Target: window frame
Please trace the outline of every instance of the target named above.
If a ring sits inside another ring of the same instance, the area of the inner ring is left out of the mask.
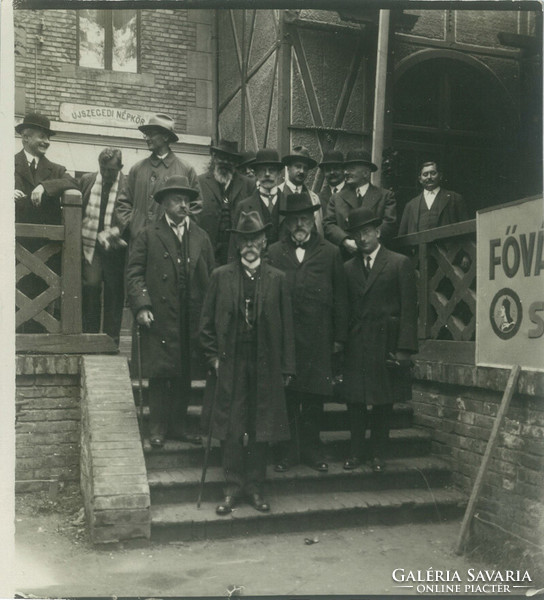
[[[136,9],[136,71],[127,71],[113,70],[113,11],[122,9],[96,9],[108,16],[104,21],[105,25],[104,50],[104,67],[91,67],[85,66],[82,68],[90,68],[102,71],[108,71],[114,73],[133,73],[137,74],[141,73],[141,10]],[[80,68],[80,37],[80,11],[76,10],[76,65]]]

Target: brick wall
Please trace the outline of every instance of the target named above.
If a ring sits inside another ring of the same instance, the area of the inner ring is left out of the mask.
[[[80,382],[78,357],[58,356],[18,356],[16,370],[16,470],[15,475],[17,491],[21,492],[47,489],[52,481],[76,481],[79,477]]]
[[[544,537],[544,400],[538,374],[524,374],[499,433],[499,439],[490,464],[477,510],[481,517],[532,543],[541,543]],[[433,452],[451,461],[454,482],[469,493],[473,486],[502,397],[506,372],[496,369],[487,369],[484,377],[478,377],[479,368],[450,365],[447,373],[442,364],[442,377],[437,377],[432,363],[417,365],[418,379],[414,387],[413,400],[416,424],[432,430]],[[492,384],[487,387],[479,387],[485,383]],[[435,379],[449,379],[449,382]]]
[[[58,118],[60,102],[92,104],[118,105],[128,109],[165,112],[176,120],[176,132],[210,136],[212,127],[211,44],[212,11],[176,9],[172,10],[141,10],[141,56],[139,73],[114,72],[77,66],[76,10],[14,10],[14,19],[16,43],[15,85],[20,90],[24,90],[25,108],[18,107],[18,112],[33,110],[41,111],[53,118]],[[37,72],[35,71],[36,46],[37,50]],[[35,44],[39,34],[43,42]]]

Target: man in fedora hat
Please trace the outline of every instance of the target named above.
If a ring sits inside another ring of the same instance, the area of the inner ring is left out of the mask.
[[[255,182],[241,174],[237,171],[236,167],[240,160],[237,141],[220,140],[217,144],[213,144],[210,149],[211,159],[208,171],[198,177],[202,200],[202,210],[197,219],[199,224],[208,234],[215,251],[216,265],[222,265],[227,263],[230,235],[229,231],[232,227],[232,219],[236,204],[250,195],[255,189]]]
[[[328,471],[320,439],[320,431],[323,415],[323,404],[333,393],[332,355],[342,351],[347,332],[347,295],[345,275],[339,249],[316,232],[314,225],[314,216],[319,207],[313,204],[309,196],[304,193],[287,195],[286,207],[282,212],[289,235],[270,247],[268,253],[269,263],[286,273],[293,309],[297,375],[286,391],[291,440],[280,445],[280,457],[275,467],[276,471],[283,472],[301,460],[319,471]]]
[[[242,152],[240,156],[240,161],[236,167],[239,173],[251,179],[255,180],[255,174],[253,168],[253,163],[256,157],[256,153],[251,150],[247,150]]]
[[[228,515],[245,493],[254,509],[267,513],[271,508],[263,497],[262,485],[265,478],[267,444],[289,438],[284,390],[295,370],[295,360],[291,306],[285,276],[282,272],[261,260],[262,252],[266,245],[266,232],[271,226],[264,223],[259,213],[255,211],[248,213],[242,212],[236,226],[232,231],[238,253],[238,259],[214,270],[202,311],[200,338],[202,347],[211,369],[207,384],[203,412],[203,424],[221,444],[222,462],[226,482],[224,500],[215,508],[218,515]]]
[[[174,176],[184,176],[188,179],[190,186],[198,192],[192,203],[192,213],[197,211],[199,191],[197,176],[195,170],[189,165],[177,157],[171,150],[170,145],[179,139],[174,130],[174,122],[169,116],[162,114],[156,114],[150,118],[148,123],[137,127],[143,134],[151,155],[132,166],[127,177],[126,184],[120,195],[115,211],[121,234],[128,228],[130,243],[134,240],[139,233],[148,223],[156,221],[161,217],[164,211],[161,205],[153,201],[155,192],[163,186],[167,178]]]
[[[370,184],[371,173],[377,170],[377,166],[371,161],[370,153],[363,149],[349,151],[344,162],[345,174],[345,186],[338,193],[331,196],[324,221],[325,237],[330,241],[343,249],[346,258],[358,251],[356,242],[345,229],[346,219],[352,210],[361,207],[367,208],[373,212],[374,216],[381,219],[381,240],[385,244],[395,236],[397,224],[396,209],[396,202],[393,192]]]
[[[420,165],[418,176],[418,180],[422,187],[422,192],[408,202],[404,209],[399,229],[399,235],[404,235],[466,220],[469,218],[462,196],[454,191],[447,190],[441,187],[442,173],[436,160],[427,160]]]
[[[350,212],[345,227],[357,244],[357,253],[345,265],[348,287],[349,313],[349,328],[345,350],[344,373],[344,392],[348,410],[351,434],[350,455],[344,465],[344,469],[351,470],[359,466],[365,454],[365,428],[371,429],[370,446],[366,454],[375,473],[383,471],[388,437],[394,402],[404,402],[411,397],[409,374],[410,356],[417,351],[417,297],[415,272],[408,257],[390,251],[381,245],[381,220],[372,209],[363,206]],[[372,407],[372,423],[370,427],[367,407]]]
[[[331,195],[335,194],[341,191],[344,186],[345,177],[344,172],[344,156],[338,149],[324,153],[322,161],[319,165],[324,177],[325,181],[318,196],[322,206],[322,211],[326,216],[327,206]]]
[[[318,232],[323,236],[323,227],[322,223],[323,217],[321,206],[318,195],[309,189],[305,184],[309,171],[315,168],[318,163],[310,157],[309,150],[304,146],[296,146],[292,148],[291,152],[282,158],[282,162],[285,168],[285,178],[283,183],[278,187],[285,193],[304,193],[308,194],[313,204],[320,208],[314,213],[314,218],[315,226]]]
[[[235,209],[233,222],[237,223],[240,217],[241,212],[257,212],[264,223],[269,225],[267,233],[267,240],[270,245],[277,241],[282,233],[282,227],[283,217],[279,211],[285,207],[285,196],[279,186],[279,182],[283,165],[276,150],[269,148],[265,148],[258,151],[252,165],[256,176],[256,188],[250,196],[238,203]],[[229,252],[229,260],[237,259],[237,250],[232,237]]]
[[[190,217],[190,206],[200,192],[183,175],[173,175],[154,193],[154,201],[162,206],[164,215],[157,221],[147,225],[133,242],[127,266],[127,285],[128,301],[141,332],[141,343],[143,376],[149,378],[150,442],[153,447],[161,447],[166,439],[176,439],[186,441],[200,441],[185,431],[184,424],[190,391],[191,371],[198,358],[198,346],[195,339],[198,334],[198,322],[205,293],[214,264],[213,249],[206,233]],[[133,343],[133,365],[137,359],[135,344]]]
[[[14,192],[15,208],[15,222],[20,223],[27,223],[60,225],[62,220],[61,197],[66,190],[78,188],[77,182],[67,172],[64,166],[49,161],[45,155],[50,145],[50,138],[56,133],[50,129],[50,122],[47,117],[38,113],[30,113],[14,128],[21,136],[23,149],[15,155],[15,188]],[[30,273],[18,281],[17,289],[29,298],[34,299],[48,288],[48,284],[39,276]],[[21,238],[16,241],[33,254],[48,241],[40,238]],[[19,326],[18,333],[42,333],[47,330],[38,322],[31,320]],[[55,273],[61,274],[61,254],[55,254],[45,262]],[[58,302],[54,302],[46,309],[57,314],[59,307]]]
[[[50,145],[50,138],[56,134],[50,127],[50,122],[48,118],[38,113],[30,113],[14,128],[21,136],[23,149],[15,155],[15,193],[14,191],[16,223],[61,224],[61,210],[60,199],[63,192],[69,189],[78,189],[77,183],[67,172],[64,166],[49,161],[45,155]]]

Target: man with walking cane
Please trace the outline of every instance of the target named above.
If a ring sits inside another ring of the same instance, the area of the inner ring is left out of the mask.
[[[255,509],[267,513],[271,508],[262,496],[262,486],[266,473],[266,456],[268,443],[287,439],[289,435],[284,390],[295,373],[294,341],[290,299],[284,273],[261,261],[261,255],[266,245],[266,231],[270,225],[264,225],[259,212],[241,212],[236,228],[232,230],[239,255],[238,260],[218,268],[212,275],[202,310],[200,338],[203,350],[212,372],[208,379],[203,410],[203,424],[213,437],[221,441],[222,464],[226,483],[223,500],[216,508],[217,515],[228,515],[244,494]]]
[[[130,250],[127,272],[128,300],[141,333],[141,358],[137,353],[137,348],[132,348],[135,361],[141,359],[142,375],[149,378],[150,442],[153,447],[162,447],[166,438],[199,443],[200,437],[189,435],[185,430],[185,420],[191,385],[191,367],[198,359],[198,347],[194,339],[198,332],[199,315],[211,272],[214,267],[213,249],[207,234],[190,218],[190,204],[198,194],[198,190],[192,187],[185,176],[176,175],[168,178],[154,195],[154,200],[162,205],[165,213],[158,221],[146,226],[134,241]]]

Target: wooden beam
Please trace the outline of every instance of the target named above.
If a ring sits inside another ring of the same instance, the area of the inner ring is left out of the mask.
[[[107,354],[118,353],[118,349],[112,338],[105,334],[75,334],[71,335],[59,334],[16,334],[16,351],[19,353],[42,353],[65,354],[97,354],[102,353]]]
[[[82,333],[82,287],[81,270],[82,242],[81,237],[82,205],[81,192],[74,190],[67,190],[63,196],[63,223],[66,233],[63,248],[62,258],[61,297],[61,325],[63,333],[68,334]]]
[[[373,127],[372,150],[372,160],[378,167],[376,185],[381,185],[381,169],[384,138],[384,127],[386,100],[387,66],[388,61],[389,43],[390,10],[382,10],[379,11],[379,17],[375,87]]]
[[[64,240],[64,227],[61,225],[45,225],[25,223],[17,223],[15,226],[15,232],[16,238],[43,238],[51,240],[60,241]]]
[[[519,365],[512,366],[510,374],[501,402],[488,442],[470,497],[463,520],[456,548],[456,554],[462,554],[464,550],[471,522],[474,515],[488,465],[497,442],[499,430],[510,405],[511,400],[517,387],[517,383],[521,369]]]

